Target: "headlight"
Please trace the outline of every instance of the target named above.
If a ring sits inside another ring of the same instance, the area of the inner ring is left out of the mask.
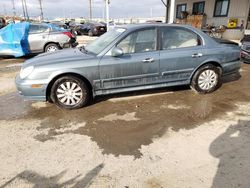
[[[34,69],[34,66],[30,66],[23,69],[23,67],[20,72],[20,78],[23,79],[30,75]]]

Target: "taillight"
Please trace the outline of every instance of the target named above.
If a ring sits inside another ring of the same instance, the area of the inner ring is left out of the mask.
[[[70,38],[74,38],[75,37],[71,34],[73,33],[68,32],[64,32],[62,33],[66,35]]]

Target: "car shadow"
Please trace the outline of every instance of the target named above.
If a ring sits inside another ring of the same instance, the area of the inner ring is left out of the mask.
[[[250,183],[250,166],[249,168],[250,160],[250,121],[239,120],[236,125],[232,125],[227,129],[225,133],[224,133],[214,140],[210,146],[210,151],[211,155],[219,159],[219,162],[217,172],[214,178],[212,188],[233,187],[249,187]]]
[[[64,182],[60,183],[59,184],[60,181],[66,173],[66,171],[61,172],[55,176],[47,177],[36,172],[28,170],[26,170],[20,173],[4,184],[5,185],[0,186],[0,188],[4,188],[8,186],[13,182],[17,180],[23,180],[28,183],[34,185],[31,187],[36,188],[46,188],[50,187],[57,188],[67,187],[76,188],[84,188],[90,185],[104,167],[104,163],[98,165],[86,174],[83,178],[79,179],[81,176],[81,174],[74,177]]]
[[[228,75],[222,78],[222,82],[223,84],[231,82],[237,81],[242,77],[240,73],[241,72],[236,72],[236,73]]]
[[[29,59],[34,57],[38,55],[39,54],[31,54],[24,56],[20,57],[8,56],[0,56],[0,61],[2,59],[6,60],[10,60],[15,59],[15,60],[22,59]]]

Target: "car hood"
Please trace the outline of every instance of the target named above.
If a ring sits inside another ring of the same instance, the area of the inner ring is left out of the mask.
[[[96,58],[97,57],[93,54],[81,52],[78,48],[71,48],[69,49],[61,50],[54,52],[48,53],[44,53],[37,56],[26,61],[25,62],[23,65],[23,67],[34,66],[39,65],[43,65],[55,63],[75,61],[80,60],[84,60]]]

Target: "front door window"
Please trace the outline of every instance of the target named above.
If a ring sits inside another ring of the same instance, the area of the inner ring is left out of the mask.
[[[148,30],[143,30],[135,32],[129,35],[116,46],[120,47],[123,50],[124,54],[129,54],[147,52],[154,51],[156,50],[157,38],[157,34],[156,29],[146,29]]]

